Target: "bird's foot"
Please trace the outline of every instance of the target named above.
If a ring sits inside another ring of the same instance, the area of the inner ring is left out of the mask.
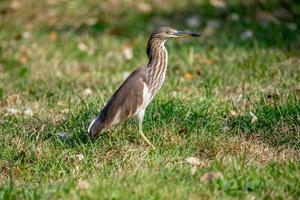
[[[142,131],[139,131],[139,133],[145,142],[154,150],[156,149],[154,145],[149,141],[143,133]]]

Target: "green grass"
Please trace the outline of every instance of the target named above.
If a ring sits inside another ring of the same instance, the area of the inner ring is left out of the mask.
[[[19,7],[7,1],[0,2],[0,134],[0,199],[232,199],[300,199],[300,105],[299,101],[300,81],[300,31],[300,3],[274,1],[262,1],[255,3],[230,0],[225,8],[212,7],[208,1],[182,1],[174,0],[139,3],[128,1],[59,1],[40,1],[28,0]],[[147,62],[145,47],[149,35],[155,26],[166,23],[173,27],[187,29],[186,19],[196,15],[200,18],[199,26],[192,29],[203,34],[202,39],[168,40],[169,60],[167,78],[161,90],[147,109],[143,126],[145,134],[158,150],[152,151],[138,135],[136,121],[132,120],[109,129],[97,141],[92,141],[85,135],[88,124],[129,72]],[[133,59],[126,59],[123,52],[126,47],[132,49]],[[190,157],[196,157],[200,162],[196,167],[185,160]],[[242,40],[241,34],[250,29],[254,36]],[[233,14],[240,17],[232,21]],[[259,18],[261,12],[265,17]]]

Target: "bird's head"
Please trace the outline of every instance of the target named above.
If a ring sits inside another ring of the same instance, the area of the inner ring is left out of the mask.
[[[176,29],[165,26],[164,27],[160,27],[158,28],[152,33],[151,37],[154,38],[165,40],[169,39],[170,38],[175,38],[192,37],[197,37],[201,36],[199,34],[183,31],[176,30]]]

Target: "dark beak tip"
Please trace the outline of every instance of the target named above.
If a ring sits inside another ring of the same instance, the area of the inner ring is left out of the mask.
[[[191,33],[190,35],[193,37],[200,37],[201,35],[197,33]]]

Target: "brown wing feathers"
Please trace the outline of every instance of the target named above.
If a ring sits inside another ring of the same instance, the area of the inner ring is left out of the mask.
[[[135,113],[138,108],[143,102],[143,81],[146,81],[147,68],[143,67],[139,67],[129,75],[129,76],[118,89],[110,99],[104,107],[98,116],[93,120],[88,129],[88,133],[92,136],[95,137],[100,134],[102,130],[114,124],[125,120],[131,117]]]

